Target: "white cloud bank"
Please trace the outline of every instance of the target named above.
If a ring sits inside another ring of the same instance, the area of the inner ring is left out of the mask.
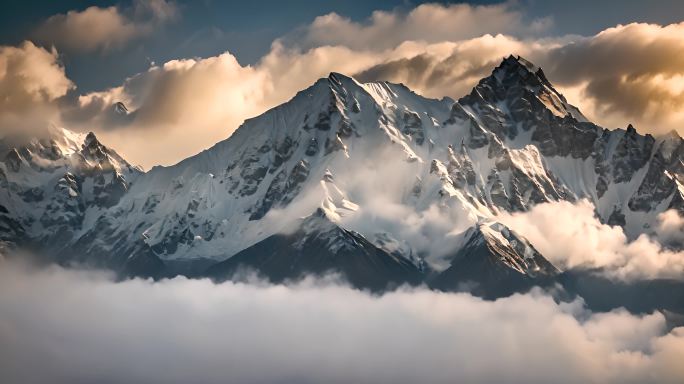
[[[52,268],[35,272],[6,263],[0,263],[0,380],[4,383],[134,382],[139,383],[295,383],[417,383],[479,382],[484,383],[575,383],[579,382],[626,383],[680,383],[684,378],[681,357],[684,353],[684,327],[667,331],[663,314],[633,315],[621,310],[605,313],[590,313],[578,302],[558,304],[540,291],[488,302],[466,294],[447,294],[423,290],[399,291],[376,297],[346,287],[309,281],[292,287],[225,283],[218,286],[206,280],[175,279],[156,282],[136,280],[114,283],[102,275]]]
[[[684,252],[671,250],[663,246],[683,238],[684,219],[672,210],[661,214],[653,235],[642,234],[634,240],[629,240],[621,227],[602,224],[595,215],[594,207],[590,202],[583,200],[576,204],[565,201],[541,204],[524,213],[501,214],[498,219],[526,238],[550,261],[562,270],[575,269],[600,269],[609,277],[624,280],[632,280],[662,278],[684,279]]]

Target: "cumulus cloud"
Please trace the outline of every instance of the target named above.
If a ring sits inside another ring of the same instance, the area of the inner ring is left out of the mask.
[[[578,86],[582,87],[582,96],[589,98],[593,104],[586,109],[594,109],[590,112],[609,124],[623,126],[626,119],[636,121],[646,131],[660,133],[667,129],[680,129],[684,122],[684,48],[684,23],[663,26],[655,24],[635,23],[606,29],[594,36],[580,39],[549,51],[547,57],[549,70],[560,85]]]
[[[16,47],[6,46],[0,46],[0,132],[5,132],[12,129],[28,129],[35,125],[46,125],[46,120],[57,117],[56,109],[53,102],[67,93],[74,85],[66,76],[56,51],[38,47],[27,41]]]
[[[105,91],[82,95],[72,107],[63,109],[63,118],[66,125],[76,127],[94,124],[103,128],[102,137],[116,148],[122,147],[124,155],[133,161],[148,166],[156,163],[169,164],[196,153],[214,143],[227,137],[246,117],[256,115],[264,111],[268,105],[264,100],[271,95],[272,90],[264,73],[248,66],[242,67],[230,53],[204,59],[192,59],[174,60],[127,79],[122,86]],[[123,102],[132,113],[126,116],[115,113],[112,106],[119,101]]]
[[[53,50],[49,51],[36,46],[27,40],[18,47],[0,46],[0,112],[22,111],[36,103],[49,102],[63,95],[74,86],[71,81],[65,76],[64,69],[59,62],[57,52]]]
[[[488,302],[466,294],[450,294],[421,290],[401,290],[378,297],[337,285],[308,280],[292,287],[234,283],[214,284],[206,280],[173,279],[156,282],[136,279],[117,283],[95,273],[52,269],[36,271],[14,267],[5,262],[0,267],[0,376],[5,383],[50,382],[133,382],[140,383],[227,382],[258,383],[313,382],[416,383],[486,382],[569,383],[581,382],[652,383],[682,382],[684,375],[680,362],[684,347],[684,327],[668,331],[663,314],[633,315],[623,310],[592,314],[578,301],[560,304],[539,291]]]
[[[50,17],[38,27],[34,34],[36,39],[41,42],[54,45],[63,50],[75,52],[87,52],[99,50],[108,50],[123,47],[129,40],[151,33],[155,27],[176,17],[177,13],[176,6],[165,0],[136,0],[130,9],[123,9],[113,6],[104,8],[95,6],[89,7],[81,11],[72,10],[64,14],[58,14]]]
[[[324,46],[343,46],[358,50],[376,50],[391,49],[407,41],[419,41],[430,43],[465,40],[487,34],[495,34],[526,35],[540,32],[551,26],[552,20],[548,18],[529,20],[510,2],[500,4],[479,6],[464,4],[422,4],[407,12],[397,9],[390,11],[375,11],[367,21],[360,23],[333,13],[317,17],[311,24],[292,37],[285,37],[286,41],[303,49]]]
[[[589,201],[584,200],[576,204],[564,201],[537,205],[528,212],[499,215],[499,220],[526,238],[550,261],[562,269],[598,269],[610,277],[622,280],[629,280],[684,277],[684,252],[666,249],[657,238],[643,234],[633,240],[628,239],[621,227],[602,224],[595,215],[594,207]],[[673,218],[674,211],[669,211],[661,216],[659,227],[662,235],[676,233],[674,227],[681,233],[682,217]]]
[[[684,248],[684,218],[676,210],[669,210],[662,213],[658,216],[658,221],[655,232],[660,242],[668,246],[675,248],[677,247]]]

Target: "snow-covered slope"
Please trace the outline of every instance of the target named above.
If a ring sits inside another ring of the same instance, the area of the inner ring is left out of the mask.
[[[288,233],[301,225],[300,220],[321,209],[336,228],[357,234],[382,252],[407,261],[428,276],[451,268],[455,257],[466,245],[467,230],[491,223],[499,212],[523,211],[544,201],[590,199],[602,221],[623,226],[631,237],[650,230],[658,214],[671,207],[684,212],[684,165],[681,161],[684,143],[676,133],[658,139],[638,134],[634,128],[608,130],[591,123],[556,90],[537,67],[523,59],[510,56],[461,100],[424,98],[399,83],[375,82],[362,84],[349,77],[334,72],[293,97],[290,101],[244,123],[230,138],[201,153],[170,167],[156,167],[141,176],[129,166],[116,166],[114,175],[123,175],[130,189],[105,203],[88,191],[89,181],[81,181],[81,190],[71,189],[83,196],[78,228],[65,248],[77,254],[80,261],[109,264],[139,262],[164,268],[196,262],[206,264],[219,263],[277,234]],[[499,265],[534,279],[535,270],[518,262]],[[39,239],[44,230],[33,220],[14,214]],[[53,185],[62,179],[68,196],[70,181],[62,168],[52,176]],[[15,163],[11,150],[2,169],[7,176]],[[503,247],[488,247],[489,251],[505,259]],[[59,218],[68,209],[56,208],[47,216]],[[86,147],[73,146],[62,153],[83,153]],[[17,203],[3,202],[3,206],[21,210]],[[535,265],[546,265],[541,254]],[[126,163],[116,156],[116,164]]]

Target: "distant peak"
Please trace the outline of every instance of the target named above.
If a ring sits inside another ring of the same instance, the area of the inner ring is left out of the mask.
[[[92,143],[94,142],[98,142],[96,135],[91,131],[90,131],[87,135],[84,142],[86,146],[88,146]]]
[[[114,109],[116,113],[123,115],[127,115],[129,112],[128,108],[127,108],[123,102],[119,101],[114,104]]]
[[[671,129],[666,135],[666,136],[677,139],[681,139],[681,137],[678,132],[675,129]]]

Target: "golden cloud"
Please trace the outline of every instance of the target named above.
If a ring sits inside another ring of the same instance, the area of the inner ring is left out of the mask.
[[[0,131],[27,129],[32,129],[39,125],[45,126],[47,120],[57,117],[57,109],[54,104],[55,100],[65,95],[74,85],[65,75],[64,68],[59,61],[58,54],[54,49],[50,51],[36,46],[32,43],[27,41],[16,47],[0,46]]]
[[[103,8],[95,6],[89,7],[82,11],[70,11],[65,14],[59,14],[52,16],[39,26],[34,34],[36,39],[49,45],[55,45],[63,50],[79,52],[86,52],[101,49],[105,50],[119,48],[132,39],[150,33],[155,26],[174,18],[176,14],[175,5],[164,0],[138,0],[130,10],[123,11],[115,6]]]

